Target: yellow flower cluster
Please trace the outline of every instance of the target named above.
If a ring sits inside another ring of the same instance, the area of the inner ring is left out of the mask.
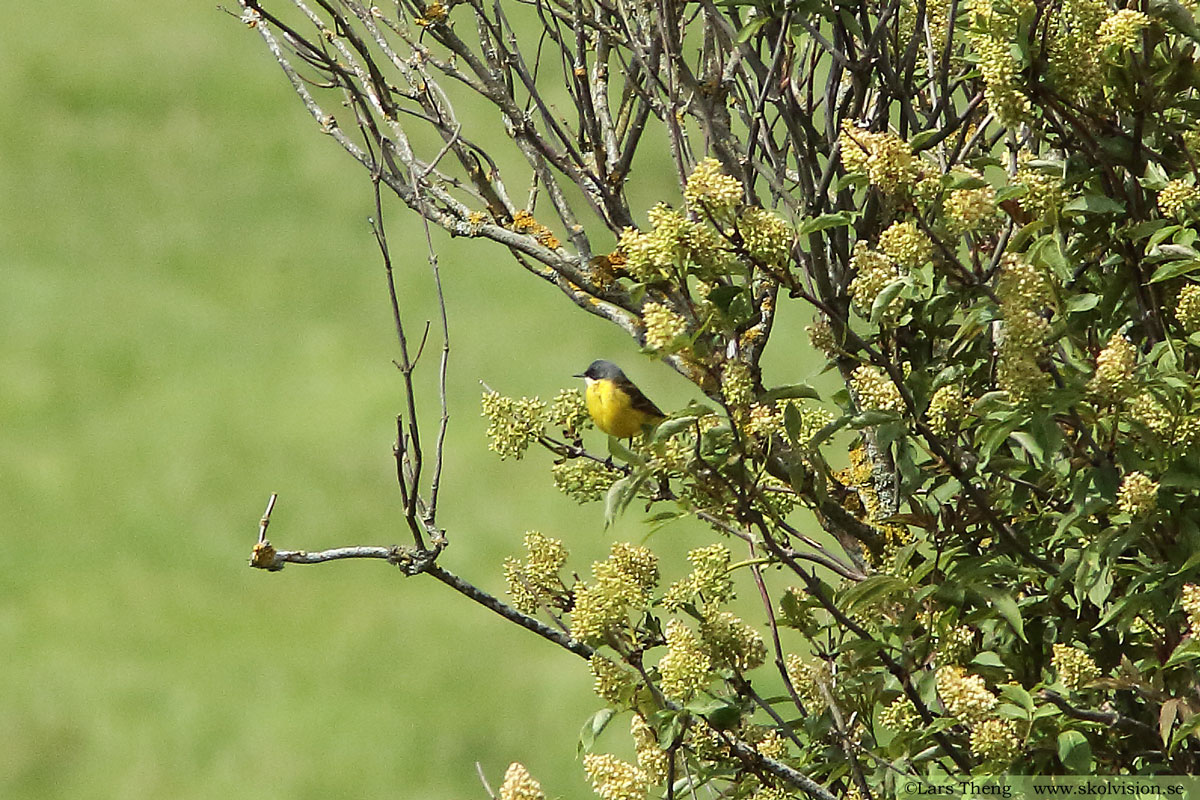
[[[754,383],[749,366],[745,363],[734,358],[725,362],[722,374],[722,390],[726,403],[730,406],[736,408],[746,408],[750,406],[754,398]]]
[[[788,678],[797,695],[805,706],[805,710],[811,715],[818,715],[824,712],[828,706],[826,692],[833,693],[833,676],[828,663],[824,661],[809,662],[796,654],[789,654],[785,660],[785,667]]]
[[[670,279],[684,258],[684,243],[691,232],[692,224],[680,213],[663,204],[657,204],[648,214],[653,229],[647,234],[632,228],[626,228],[619,238],[619,248],[625,257],[625,270],[639,281],[650,283]]]
[[[582,392],[578,389],[561,389],[553,400],[550,407],[549,416],[550,423],[564,431],[566,435],[573,438],[578,435],[589,419],[585,401]]]
[[[668,306],[653,301],[643,306],[643,320],[646,330],[645,343],[648,348],[661,352],[674,352],[679,349],[677,340],[688,332],[688,324],[685,318]]]
[[[994,13],[992,0],[976,0],[971,4],[975,16],[971,39],[979,58],[979,65],[985,84],[985,95],[989,108],[1004,125],[1013,126],[1027,119],[1031,111],[1031,104],[1021,85],[1019,66],[1013,55],[1011,43],[1017,34],[1017,23],[1015,18]],[[1023,2],[1016,5],[1033,5]]]
[[[972,408],[972,399],[965,396],[962,386],[958,384],[948,384],[939,388],[932,397],[926,414],[931,429],[940,436],[945,436],[957,430]]]
[[[489,439],[489,448],[503,459],[511,457],[518,460],[523,457],[530,441],[541,435],[546,421],[546,404],[536,397],[509,398],[494,391],[484,393],[482,397],[482,415],[490,421],[486,432]]]
[[[1081,101],[1095,95],[1101,87],[1100,50],[1097,46],[1099,28],[1109,13],[1105,0],[1062,0],[1052,15],[1049,27],[1051,33],[1048,41],[1049,73],[1055,88],[1063,95]]]
[[[995,222],[997,208],[995,200],[995,189],[989,186],[974,188],[963,188],[952,191],[946,199],[943,206],[946,218],[947,228],[957,234],[988,226]]]
[[[1140,45],[1141,31],[1151,23],[1150,17],[1143,12],[1132,9],[1121,9],[1108,15],[1100,25],[1097,34],[1098,43],[1101,48],[1113,47],[1121,51],[1136,49]]]
[[[1096,371],[1089,384],[1089,390],[1103,399],[1111,402],[1125,399],[1134,389],[1134,371],[1137,361],[1137,348],[1118,330],[1113,333],[1108,342],[1097,358]]]
[[[777,729],[758,726],[747,726],[744,736],[745,741],[752,743],[759,753],[767,758],[780,759],[786,757],[788,748],[788,741]]]
[[[571,631],[573,636],[581,641],[592,643],[603,641],[612,629],[625,625],[630,607],[639,608],[649,602],[651,592],[658,580],[657,557],[647,548],[626,543],[613,543],[608,560],[592,563],[593,583],[579,582],[575,588],[575,604],[572,613]]]
[[[634,714],[631,720],[630,733],[634,741],[637,765],[647,776],[650,783],[657,784],[665,780],[669,773],[671,755],[659,747],[657,733],[640,714]]]
[[[644,771],[634,765],[620,760],[613,755],[589,753],[583,759],[585,772],[592,784],[594,792],[603,800],[644,800],[649,786],[649,778]]]
[[[927,234],[920,230],[914,220],[905,222],[894,222],[879,237],[879,249],[889,258],[906,270],[915,269],[929,260],[933,252],[933,244]]]
[[[907,142],[892,132],[871,132],[859,128],[849,119],[843,121],[839,140],[842,163],[848,172],[866,173],[869,182],[886,193],[890,194],[910,189],[919,177],[919,167],[917,159]]]
[[[1181,604],[1188,617],[1189,624],[1193,635],[1200,635],[1200,585],[1192,584],[1186,584],[1181,591]]]
[[[1033,217],[1052,222],[1060,216],[1065,197],[1061,177],[1028,167],[1022,167],[1013,178],[1013,182],[1026,187],[1027,193],[1018,200],[1022,208]]]
[[[899,266],[883,253],[872,248],[861,240],[855,244],[849,265],[856,275],[849,287],[849,293],[856,309],[862,317],[869,318],[871,310],[879,294],[889,285],[902,276]],[[881,317],[881,324],[894,325],[905,307],[905,300],[898,296],[891,300],[886,311]]]
[[[635,675],[629,670],[598,653],[594,653],[589,660],[589,666],[594,679],[593,686],[594,693],[602,699],[613,705],[620,705],[627,701],[636,685]]]
[[[715,667],[731,669],[743,673],[761,665],[766,659],[766,647],[761,634],[734,614],[727,612],[719,612],[706,616],[700,623],[699,630],[702,643],[709,660]]]
[[[938,660],[941,664],[963,664],[972,653],[974,646],[975,631],[968,626],[948,625],[935,634]]]
[[[569,497],[579,503],[593,502],[604,498],[611,487],[622,475],[620,471],[610,468],[605,464],[583,458],[567,460],[553,465],[551,471],[555,487]]]
[[[1038,363],[1046,351],[1045,339],[1049,331],[1049,323],[1043,316],[1043,310],[1052,304],[1053,293],[1050,283],[1032,264],[1011,253],[1003,257],[997,287],[1004,324],[998,344],[998,388],[1007,392],[1012,400],[1019,403],[1032,399],[1049,384],[1049,376],[1043,373]]]
[[[534,779],[523,765],[514,761],[508,768],[499,791],[499,800],[545,800],[545,794],[539,782]]]
[[[1011,720],[999,718],[990,718],[980,722],[972,729],[969,744],[972,755],[980,759],[997,765],[1011,763],[1022,751],[1022,743]]]
[[[703,650],[694,632],[681,619],[673,618],[668,622],[665,632],[667,651],[659,662],[660,687],[664,695],[675,702],[686,703],[707,686],[712,665],[708,656]]]
[[[716,215],[732,210],[741,202],[743,195],[742,181],[723,173],[721,162],[714,158],[706,158],[697,163],[686,182],[684,193],[685,201],[690,208],[697,209],[703,208]]]
[[[903,413],[905,406],[903,398],[899,389],[882,369],[864,365],[855,369],[852,375],[851,384],[858,406],[864,410],[876,410]]]
[[[1164,216],[1182,218],[1192,211],[1200,201],[1200,188],[1180,179],[1175,179],[1168,182],[1158,193],[1157,204],[1160,211]]]
[[[1124,477],[1118,490],[1117,497],[1117,506],[1121,511],[1129,514],[1133,517],[1140,517],[1151,513],[1157,507],[1157,495],[1160,485],[1142,472],[1131,472]]]
[[[1181,288],[1175,310],[1175,317],[1188,335],[1200,330],[1200,285],[1190,283]]]
[[[784,434],[783,408],[771,404],[755,403],[750,406],[749,416],[746,420],[745,427],[746,432],[753,436],[768,439],[773,436]]]
[[[811,324],[806,328],[811,346],[816,350],[830,359],[835,358],[840,348],[835,341],[832,329],[828,321],[821,315],[817,315]]]
[[[795,237],[794,229],[778,214],[759,207],[752,206],[744,210],[741,215],[738,228],[747,252],[757,262],[773,267],[778,267],[787,263],[790,257]]]
[[[880,715],[880,722],[887,727],[900,732],[909,732],[917,729],[921,722],[920,715],[910,699],[904,695],[900,695],[884,708]]]
[[[976,724],[991,716],[998,700],[987,688],[985,681],[981,676],[969,674],[961,667],[950,665],[939,667],[936,676],[937,688],[947,712],[951,715],[970,725]]]
[[[561,540],[550,538],[536,531],[530,531],[525,534],[524,543],[527,555],[523,562],[511,557],[504,560],[504,569],[509,595],[513,598],[515,607],[526,613],[531,613],[566,590],[557,572],[565,565],[569,554]]]
[[[1073,691],[1081,689],[1087,684],[1099,677],[1100,671],[1094,661],[1084,650],[1064,644],[1056,643],[1053,647],[1052,663],[1060,681],[1066,688]]]
[[[1161,404],[1152,393],[1146,391],[1132,399],[1129,404],[1130,417],[1135,421],[1143,425],[1163,441],[1171,441],[1174,424],[1174,418],[1170,411]]]
[[[672,584],[663,598],[663,605],[670,611],[678,611],[699,596],[704,604],[716,607],[734,598],[734,587],[728,572],[731,555],[729,549],[719,543],[691,550],[687,557],[693,568],[692,572],[686,577]]]

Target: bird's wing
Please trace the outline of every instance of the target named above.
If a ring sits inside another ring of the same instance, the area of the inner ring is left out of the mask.
[[[665,418],[666,416],[650,399],[646,397],[639,388],[627,379],[621,384],[621,388],[629,394],[632,408],[645,414],[659,418]]]

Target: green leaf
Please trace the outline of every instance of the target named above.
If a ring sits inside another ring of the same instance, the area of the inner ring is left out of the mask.
[[[770,18],[766,16],[756,16],[750,20],[747,24],[738,31],[736,38],[737,44],[743,44],[747,42],[764,27]]]
[[[1120,214],[1125,212],[1125,204],[1104,195],[1089,194],[1077,197],[1063,205],[1063,212],[1077,212],[1091,214]]]
[[[852,417],[850,421],[851,427],[858,429],[898,421],[901,417],[897,412],[872,409]]]
[[[1186,701],[1177,697],[1168,700],[1161,705],[1159,715],[1159,732],[1161,741],[1165,745],[1170,741],[1172,729],[1182,710],[1187,710]]]
[[[614,482],[607,492],[605,504],[605,528],[609,527],[626,509],[630,503],[636,496],[638,490],[648,477],[648,473],[642,472],[636,472]]]
[[[1165,667],[1169,668],[1181,665],[1187,663],[1200,661],[1200,641],[1193,637],[1183,644],[1175,648],[1166,662]]]
[[[1165,21],[1173,28],[1196,42],[1200,43],[1200,31],[1193,13],[1190,9],[1175,0],[1151,0],[1149,9],[1151,14]]]
[[[580,755],[591,751],[597,737],[605,728],[616,713],[613,708],[603,708],[591,716],[584,724],[581,730],[577,748]]]
[[[714,288],[706,298],[724,313],[728,313],[732,303],[743,291],[742,287],[725,285]]]
[[[1003,698],[1027,711],[1031,716],[1035,709],[1035,705],[1031,696],[1025,689],[1016,684],[1005,684],[1000,687],[1000,693]]]
[[[907,582],[894,576],[883,574],[877,574],[868,577],[847,589],[842,595],[841,599],[846,610],[852,611],[861,605],[869,605],[888,596],[910,591]]]
[[[1014,431],[1008,436],[1015,441],[1031,456],[1035,465],[1040,467],[1045,463],[1045,453],[1042,447],[1031,433],[1024,431]]]
[[[1070,297],[1065,304],[1064,309],[1067,314],[1072,314],[1093,309],[1100,302],[1100,296],[1092,293],[1084,293]]]
[[[1179,725],[1171,739],[1168,752],[1172,752],[1177,749],[1184,739],[1190,735],[1196,736],[1197,729],[1200,729],[1200,714],[1194,714],[1185,722]]]
[[[971,661],[972,665],[983,667],[1006,668],[999,655],[993,651],[983,651],[976,655]]]
[[[951,191],[967,189],[981,189],[991,185],[977,176],[966,173],[955,172],[951,174],[952,179],[945,189]]]
[[[1060,760],[1069,772],[1076,774],[1090,774],[1092,770],[1092,755],[1090,745],[1087,739],[1080,731],[1068,730],[1058,734],[1058,755]]]
[[[1200,260],[1189,258],[1185,258],[1166,262],[1158,267],[1149,280],[1150,284],[1161,282],[1200,270]]]
[[[1023,622],[1017,602],[1007,593],[988,587],[979,587],[978,592],[986,598],[991,606],[1010,626],[1022,641],[1028,641],[1025,635]]]
[[[854,217],[844,212],[829,213],[806,219],[799,224],[797,230],[799,235],[804,235],[819,232],[831,228],[849,226],[852,222]]]
[[[996,190],[994,201],[998,205],[1010,199],[1025,197],[1028,193],[1028,187],[1021,185],[1006,185]]]
[[[890,283],[881,290],[874,300],[870,309],[869,320],[872,324],[878,324],[880,320],[889,309],[892,302],[903,290],[907,285],[907,279],[899,278]]]
[[[772,388],[764,394],[764,402],[772,402],[783,399],[820,399],[820,395],[815,388],[808,384],[802,383],[798,383]]]

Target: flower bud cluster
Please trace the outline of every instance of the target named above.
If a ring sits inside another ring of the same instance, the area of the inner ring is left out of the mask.
[[[673,618],[668,622],[665,632],[667,651],[659,662],[660,688],[666,697],[677,702],[686,703],[708,685],[712,664],[695,634],[681,619]]]
[[[939,667],[936,676],[937,688],[948,713],[969,725],[974,725],[991,716],[997,703],[996,697],[988,690],[984,679],[980,676],[967,673],[962,667],[950,665]]]
[[[647,347],[658,352],[676,352],[680,347],[679,339],[688,333],[688,323],[684,317],[668,306],[655,302],[649,302],[643,308],[643,321],[646,329],[645,342]]]
[[[1200,331],[1200,284],[1187,284],[1181,290],[1176,304],[1175,313],[1176,318],[1187,334]]]
[[[649,776],[637,766],[623,761],[610,754],[587,753],[583,758],[584,768],[595,793],[603,800],[644,800],[650,784]]]
[[[833,693],[833,675],[827,661],[807,661],[797,654],[789,654],[785,660],[786,673],[791,684],[810,715],[818,715],[824,712],[828,706],[826,692]]]
[[[1049,323],[1042,312],[1053,303],[1052,287],[1044,275],[1033,265],[1014,254],[1006,254],[1003,258],[997,289],[1004,323],[998,339],[998,359],[997,382],[1000,389],[1007,392],[1012,400],[1019,403],[1031,400],[1049,385],[1049,377],[1040,368],[1039,361],[1046,353],[1046,338],[1049,332]]]
[[[508,768],[499,791],[499,800],[545,800],[545,794],[539,782],[534,779],[523,765],[514,761]]]
[[[1186,584],[1181,591],[1181,604],[1188,618],[1189,625],[1193,636],[1200,635],[1200,585],[1194,584]]]
[[[670,611],[677,611],[698,598],[703,605],[714,608],[734,598],[734,586],[728,572],[732,553],[724,545],[715,544],[690,551],[687,558],[694,568],[688,576],[672,584],[663,598],[663,605]]]
[[[1100,670],[1090,656],[1082,649],[1057,642],[1053,647],[1052,663],[1060,681],[1066,688],[1073,691],[1080,689],[1100,676]]]
[[[1140,472],[1131,472],[1124,477],[1118,490],[1117,497],[1117,505],[1119,509],[1133,517],[1140,517],[1150,514],[1157,506],[1157,496],[1159,484],[1146,475]]]
[[[1009,764],[1020,755],[1023,749],[1014,724],[1011,720],[996,717],[983,720],[973,727],[969,741],[969,745],[972,755],[981,760],[995,764]]]
[[[862,317],[868,318],[879,294],[888,286],[902,276],[900,269],[888,256],[861,241],[856,242],[849,265],[856,275],[849,287],[849,293],[856,309]],[[881,316],[880,322],[885,325],[894,326],[904,309],[905,303],[903,297],[897,296],[890,301],[886,310]]]
[[[972,405],[972,399],[966,396],[960,384],[948,384],[939,388],[932,397],[926,415],[931,429],[940,436],[946,436],[958,430],[962,422],[970,412]]]
[[[546,404],[536,397],[509,398],[493,391],[484,393],[482,397],[482,415],[490,421],[487,430],[490,449],[498,454],[502,460],[510,457],[517,460],[522,458],[530,442],[542,434],[546,421]]]
[[[1129,396],[1135,387],[1134,372],[1137,362],[1137,348],[1118,330],[1113,333],[1108,342],[1097,358],[1096,371],[1089,384],[1089,390],[1103,399],[1110,402],[1121,400]]]
[[[842,163],[848,172],[861,172],[866,174],[869,182],[889,195],[907,190],[915,183],[919,176],[918,162],[908,143],[892,132],[871,132],[859,128],[850,120],[844,120],[839,140]]]
[[[861,409],[887,411],[903,413],[906,407],[900,390],[882,369],[864,365],[855,369],[852,375],[851,384],[857,403]]]
[[[558,572],[565,564],[569,554],[561,540],[550,538],[536,531],[530,531],[525,534],[524,543],[527,555],[523,561],[511,557],[504,560],[504,572],[509,594],[513,599],[514,606],[525,613],[534,613],[541,605],[549,603],[566,591]]]
[[[734,614],[727,612],[716,612],[705,616],[699,627],[701,641],[711,664],[718,668],[725,668],[744,673],[761,665],[766,659],[766,647],[761,634]]]
[[[623,475],[620,471],[610,468],[605,464],[583,458],[565,460],[555,464],[551,468],[552,477],[556,488],[580,504],[604,499],[612,485]]]
[[[651,592],[658,580],[657,557],[647,548],[626,543],[614,543],[608,559],[592,563],[593,581],[589,583],[580,582],[575,585],[575,603],[572,613],[571,633],[575,638],[588,643],[602,642],[611,631],[627,624],[629,609],[639,609],[649,602]]]
[[[1142,30],[1150,24],[1151,18],[1143,12],[1132,9],[1120,9],[1108,15],[1099,26],[1097,37],[1098,43],[1101,48],[1113,47],[1119,51],[1135,50],[1140,46]]]
[[[1175,179],[1168,182],[1158,193],[1157,204],[1161,213],[1167,217],[1183,218],[1192,212],[1200,202],[1200,189],[1190,183],[1180,179]]]
[[[598,653],[594,653],[588,662],[594,679],[593,686],[594,693],[611,705],[619,706],[626,702],[637,684],[634,673],[613,661]]]

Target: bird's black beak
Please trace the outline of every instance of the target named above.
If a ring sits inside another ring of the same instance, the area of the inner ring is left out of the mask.
[[[571,377],[581,378],[585,378],[587,374],[581,373],[579,374],[575,374]]]

